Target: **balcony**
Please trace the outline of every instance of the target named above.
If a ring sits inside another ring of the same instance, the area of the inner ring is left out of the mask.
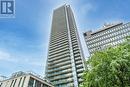
[[[62,79],[71,78],[72,77],[72,73],[68,73],[70,74],[59,75],[61,76],[56,76],[52,79],[49,81],[53,81]]]
[[[61,50],[70,46],[66,45],[63,45],[65,46],[62,46],[58,48],[49,48],[49,51],[54,51]]]
[[[52,58],[60,56],[65,54],[69,54],[71,52],[68,50],[66,51],[60,52],[56,54],[50,55],[49,53],[49,57]]]
[[[77,69],[82,68],[83,68],[83,64],[79,64],[81,65],[76,65],[76,67]]]
[[[77,75],[79,76],[77,77],[81,77],[83,74],[83,73],[81,73]]]
[[[49,47],[51,51],[52,48],[52,50],[57,48],[65,46],[69,46],[69,43],[63,43],[65,44],[54,45],[50,47]]]
[[[70,62],[70,57],[68,57],[66,58],[60,59],[55,61],[49,62],[48,63],[49,67],[51,65],[53,65],[57,63],[64,62],[69,60]]]
[[[78,53],[74,55],[75,59],[77,57],[80,57],[80,53]]]
[[[69,50],[69,48],[65,48],[65,49],[54,51],[56,50],[49,50],[49,54],[52,54],[60,52],[67,50]]]
[[[78,45],[74,45],[73,48],[77,48],[76,47],[78,48]]]
[[[78,74],[79,73],[84,71],[84,69],[82,67],[81,69],[77,69]]]
[[[54,51],[53,52],[65,49],[65,48],[69,48],[69,46],[67,45],[54,49],[51,49],[50,47],[49,52],[52,51],[50,52]]]
[[[76,61],[76,65],[81,64],[82,64],[82,63],[81,59],[80,61]]]
[[[65,83],[69,83],[73,81],[73,79],[71,78],[68,79],[56,81],[53,82],[53,84],[57,84],[56,85]]]
[[[57,60],[65,58],[70,57],[70,54],[65,54],[57,57],[51,58],[48,57],[48,62],[57,61]]]
[[[51,65],[53,66],[48,66],[48,69],[55,68],[62,66],[64,66],[72,63],[70,62],[72,61],[65,61],[67,62],[62,62],[57,64]]]
[[[71,65],[65,65],[67,66],[62,66],[58,68],[52,69],[49,70],[48,68],[48,73],[50,73],[57,72],[63,70],[72,68],[71,67]]]
[[[51,37],[51,42],[53,42],[54,40],[54,42],[58,40],[68,39],[67,38],[67,36],[65,35],[59,35],[61,36]]]
[[[58,71],[60,72],[55,72],[51,74],[48,74],[48,78],[49,77],[60,75],[67,73],[71,73],[72,71],[72,69],[65,69],[67,70]]]
[[[81,60],[81,57],[77,57],[76,56],[75,61],[77,61]]]
[[[73,51],[79,50],[79,48],[74,48]]]
[[[61,40],[63,41],[52,42],[51,41],[50,46],[62,44],[68,42],[68,40]]]
[[[79,77],[78,81],[81,82],[84,80],[80,78]]]

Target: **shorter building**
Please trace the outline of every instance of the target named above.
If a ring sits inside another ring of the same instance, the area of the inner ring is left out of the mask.
[[[20,72],[22,71],[19,72],[12,74],[13,75],[9,78],[5,80],[1,81],[0,82],[0,87],[54,87],[51,83],[50,85],[50,81],[49,83],[46,79],[45,81],[41,76],[34,74],[36,73],[28,72]]]
[[[84,36],[88,50],[91,56],[94,52],[99,51],[111,46],[113,47],[118,45],[124,42],[126,37],[129,36],[130,36],[130,22],[125,24],[121,23],[113,24],[106,25],[105,24],[103,28],[95,32],[89,31],[84,33]]]

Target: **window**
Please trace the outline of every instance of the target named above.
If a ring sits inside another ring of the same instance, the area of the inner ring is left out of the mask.
[[[42,84],[42,87],[50,87],[45,84]]]
[[[30,77],[30,78],[29,82],[28,87],[33,87],[34,81],[34,79]]]
[[[41,82],[36,80],[35,87],[41,87]]]

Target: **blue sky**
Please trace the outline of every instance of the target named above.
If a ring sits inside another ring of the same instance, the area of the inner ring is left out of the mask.
[[[75,17],[83,48],[85,57],[89,56],[87,50],[87,48],[85,44],[83,36],[83,32],[90,30],[95,30],[100,28],[104,23],[119,22],[119,21],[124,22],[129,22],[130,20],[130,9],[129,11],[130,5],[130,0],[32,0],[34,1],[28,0],[16,0],[16,17],[14,18],[0,18],[0,75],[10,76],[12,72],[21,71],[33,71],[43,76],[44,75],[45,67],[47,56],[49,37],[51,26],[52,13],[53,9],[54,9],[66,3],[71,5],[72,8],[74,12]]]

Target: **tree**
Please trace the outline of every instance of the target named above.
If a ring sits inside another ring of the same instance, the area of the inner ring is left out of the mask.
[[[81,83],[81,87],[130,87],[130,43],[129,45],[130,39],[128,38],[127,37],[127,42],[122,44],[118,46],[113,48],[111,47],[105,50],[96,52],[93,56],[91,56],[87,62],[87,67],[88,67],[86,71],[84,72],[83,76],[83,80],[84,80],[82,84]]]

